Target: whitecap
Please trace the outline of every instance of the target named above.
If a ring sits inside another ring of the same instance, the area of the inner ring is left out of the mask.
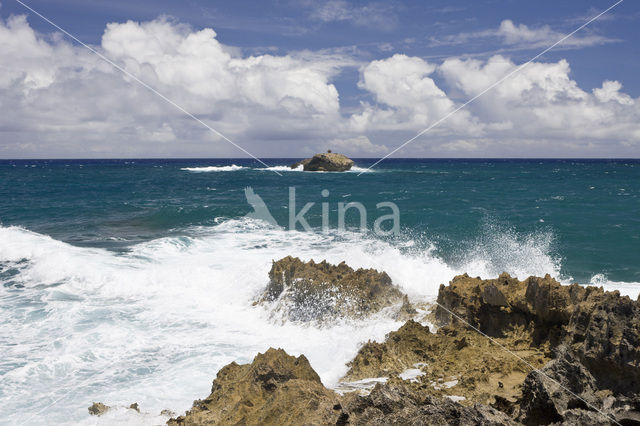
[[[233,164],[228,166],[217,166],[195,167],[189,167],[181,168],[181,170],[199,173],[206,172],[224,172],[241,170],[247,168]]]

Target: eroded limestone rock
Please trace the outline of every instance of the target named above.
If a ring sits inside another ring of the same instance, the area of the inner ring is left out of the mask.
[[[620,296],[619,292],[606,292],[601,288],[576,284],[562,285],[548,275],[543,278],[530,277],[522,282],[504,273],[494,280],[483,280],[465,275],[454,277],[448,286],[441,285],[435,316],[439,324],[452,324],[463,323],[460,318],[492,337],[503,337],[519,333],[533,345],[549,344],[554,347],[565,343],[595,378],[600,389],[611,389],[615,393],[637,393],[640,389],[640,304],[626,296]]]

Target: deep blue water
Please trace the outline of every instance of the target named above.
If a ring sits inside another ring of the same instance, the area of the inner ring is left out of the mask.
[[[433,244],[437,255],[449,262],[458,262],[472,250],[485,250],[487,245],[500,244],[497,233],[522,242],[547,244],[548,254],[559,262],[563,275],[585,283],[598,273],[613,281],[640,282],[640,160],[507,160],[389,159],[368,173],[322,173],[282,172],[280,176],[250,159],[199,159],[165,160],[0,160],[0,223],[5,227],[15,225],[78,246],[124,251],[135,244],[167,236],[189,235],[198,227],[211,227],[227,219],[240,218],[252,210],[244,198],[244,188],[250,186],[263,199],[278,223],[288,224],[289,187],[295,187],[298,210],[307,202],[315,202],[306,217],[312,227],[320,229],[321,202],[329,203],[331,227],[337,226],[337,207],[339,202],[359,201],[367,207],[369,225],[388,210],[376,210],[376,202],[393,201],[400,209],[401,234],[397,241],[411,239],[419,247]],[[195,172],[182,169],[231,165],[245,167],[234,171]],[[347,226],[359,223],[355,210],[347,213]],[[273,166],[290,164],[288,159],[265,160]],[[373,160],[360,159],[355,162],[362,169],[372,164]],[[519,250],[521,246],[505,244],[504,250]],[[329,190],[329,197],[320,196],[323,189]]]

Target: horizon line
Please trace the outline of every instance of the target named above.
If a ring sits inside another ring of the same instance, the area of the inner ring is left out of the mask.
[[[10,161],[101,161],[99,160],[110,161],[145,160],[236,160],[251,161],[258,162],[253,157],[97,157],[93,158],[89,157],[79,157],[75,158],[65,157],[43,157],[41,158],[0,158],[1,162]],[[394,157],[389,160],[640,160],[640,157]],[[304,156],[299,157],[261,157],[261,158],[273,160],[296,160],[308,158]],[[377,160],[379,157],[348,157],[354,160]]]

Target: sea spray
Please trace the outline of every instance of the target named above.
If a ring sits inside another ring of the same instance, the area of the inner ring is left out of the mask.
[[[361,233],[316,233],[280,230],[249,219],[226,220],[214,226],[191,228],[188,236],[165,237],[131,246],[128,251],[117,253],[102,249],[78,247],[17,227],[0,227],[1,294],[3,377],[0,401],[7,410],[9,422],[17,422],[61,397],[59,402],[46,410],[48,423],[84,419],[90,401],[100,400],[123,406],[137,400],[146,411],[157,412],[167,407],[179,413],[189,407],[194,398],[206,393],[217,370],[231,361],[246,362],[269,347],[281,347],[291,354],[305,354],[328,387],[336,384],[346,370],[346,364],[366,340],[379,340],[401,324],[382,314],[365,321],[343,321],[327,327],[315,327],[293,322],[273,322],[266,310],[251,303],[265,286],[271,261],[293,253],[304,260],[315,259],[387,271],[395,284],[412,297],[433,300],[440,284],[463,272],[490,277],[503,268],[517,276],[558,274],[557,262],[540,239],[509,233],[495,235],[495,244],[484,238],[482,250],[468,251],[469,257],[451,265],[437,255],[437,245],[425,241],[383,240]],[[34,423],[45,422],[36,416]],[[505,260],[505,246],[510,257]]]

